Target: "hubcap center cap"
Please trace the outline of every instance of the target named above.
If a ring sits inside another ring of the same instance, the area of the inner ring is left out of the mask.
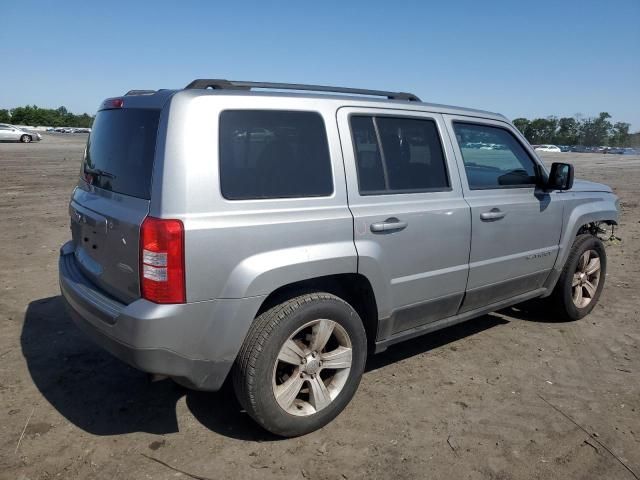
[[[319,371],[320,367],[320,362],[318,358],[314,358],[310,357],[307,360],[306,364],[304,365],[304,369],[307,374],[313,375],[317,373]]]

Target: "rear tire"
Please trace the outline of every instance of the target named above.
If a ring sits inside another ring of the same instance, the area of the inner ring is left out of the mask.
[[[601,240],[590,234],[579,235],[575,240],[566,262],[562,273],[555,287],[551,298],[557,312],[566,320],[579,320],[591,312],[597,303],[605,283],[607,261],[605,247]]]
[[[306,434],[322,427],[331,421],[346,407],[357,389],[364,370],[367,353],[366,335],[361,319],[353,308],[341,299],[329,293],[317,292],[295,297],[266,311],[256,318],[237,357],[233,371],[233,384],[239,402],[251,417],[265,429],[279,436],[292,437]]]
[[[33,140],[32,139],[29,135],[23,135],[20,137],[20,141],[23,143],[29,143]]]

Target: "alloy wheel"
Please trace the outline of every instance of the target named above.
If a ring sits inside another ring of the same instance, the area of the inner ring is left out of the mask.
[[[600,278],[601,269],[600,258],[598,252],[594,250],[587,250],[581,256],[572,279],[572,296],[574,304],[579,308],[584,308],[591,303],[596,294]]]
[[[352,343],[345,329],[339,323],[326,319],[318,319],[307,323],[294,332],[282,345],[274,366],[272,385],[275,398],[280,407],[291,415],[304,416],[315,414],[328,406],[342,391],[348,379],[352,362]]]

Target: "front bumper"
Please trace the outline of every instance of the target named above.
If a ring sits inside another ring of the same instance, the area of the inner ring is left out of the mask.
[[[108,296],[91,283],[78,268],[73,251],[73,246],[70,241],[61,248],[59,262],[59,278],[61,293],[66,302],[71,317],[78,327],[103,348],[115,356],[136,368],[145,372],[173,377],[180,383],[194,389],[215,391],[221,387],[231,368],[250,325],[264,297],[253,297],[245,299],[224,299],[182,304],[160,305],[141,299],[126,305]]]

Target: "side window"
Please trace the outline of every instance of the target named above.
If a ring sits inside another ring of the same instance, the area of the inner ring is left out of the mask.
[[[359,188],[360,194],[367,194],[384,193],[386,188],[386,174],[382,162],[374,125],[373,121],[373,117],[353,116],[351,119],[351,126],[357,162],[357,167]]]
[[[484,125],[454,122],[454,129],[458,144],[461,150],[470,189],[488,189],[522,187],[536,185],[536,170],[534,162],[511,132],[505,129],[488,125]]]
[[[394,117],[352,116],[350,120],[357,164],[359,191],[362,195],[404,193],[448,190],[450,186],[443,150],[434,120]]]
[[[326,131],[322,117],[316,112],[261,110],[229,110],[221,112],[219,132],[220,139],[219,154],[220,181],[222,194],[226,199],[233,200],[327,196],[333,193],[332,171]]]

